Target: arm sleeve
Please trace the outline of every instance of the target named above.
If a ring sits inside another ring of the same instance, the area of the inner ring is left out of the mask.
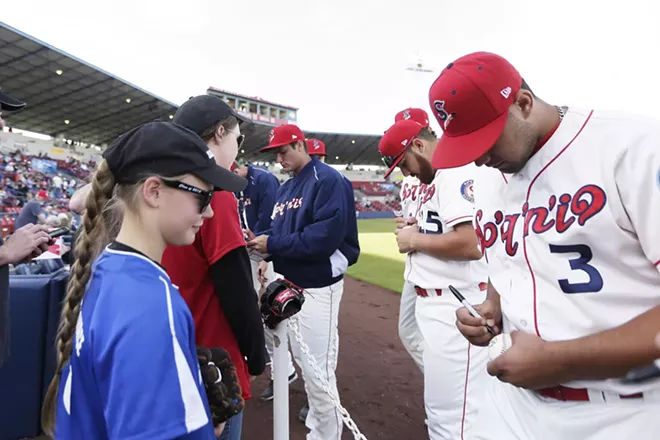
[[[200,382],[200,374],[197,358],[191,346],[194,331],[192,317],[184,318],[189,312],[181,300],[176,301],[178,293],[162,279],[149,283],[136,283],[122,288],[115,301],[105,308],[107,321],[98,326],[92,337],[95,375],[98,379],[99,389],[104,406],[109,439],[172,438],[187,436],[197,431],[194,437],[205,438],[202,433],[211,429],[206,397]],[[141,299],[131,301],[131,307],[124,307],[130,297]]]
[[[446,174],[442,180],[440,187],[435,189],[435,195],[439,208],[439,214],[443,222],[449,227],[453,227],[461,223],[472,221],[475,211],[473,185],[474,185],[474,175],[472,166],[460,167],[462,168],[444,170],[441,172]]]
[[[42,210],[41,206],[38,205],[40,204],[35,203],[31,205],[31,214],[37,217],[41,214],[42,214]]]
[[[210,267],[210,275],[218,295],[227,320],[236,338],[241,352],[247,359],[249,373],[254,376],[262,374],[265,368],[266,361],[264,331],[260,313],[258,308],[256,291],[254,291],[250,261],[245,247],[233,249]]]
[[[338,190],[345,182],[338,180],[344,177],[338,176],[336,180],[331,178],[318,181],[313,206],[313,222],[305,227],[299,232],[278,236],[268,236],[268,253],[287,258],[312,258],[316,259],[323,258],[329,258],[338,248],[343,241],[346,235],[348,213],[344,212],[346,205],[347,192]]]
[[[646,136],[628,149],[619,160],[615,169],[614,175],[617,188],[627,215],[632,225],[632,233],[636,234],[645,255],[656,268],[660,271],[660,241],[658,237],[658,227],[660,223],[660,130]]]
[[[276,195],[279,184],[276,178],[269,178],[272,176],[267,176],[268,178],[262,178],[263,186],[263,191],[259,206],[258,219],[254,229],[257,231],[261,231],[269,229],[271,224],[271,218],[276,199]]]

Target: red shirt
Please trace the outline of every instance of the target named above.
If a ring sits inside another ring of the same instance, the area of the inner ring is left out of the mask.
[[[194,318],[197,344],[208,348],[221,347],[227,350],[236,368],[244,399],[251,399],[250,379],[246,361],[240,351],[238,343],[221,307],[216,290],[209,273],[210,267],[230,251],[246,245],[239,221],[237,201],[233,193],[222,191],[214,194],[210,205],[214,212],[214,217],[205,220],[192,245],[179,247],[167,246],[163,256],[162,263],[188,305]]]

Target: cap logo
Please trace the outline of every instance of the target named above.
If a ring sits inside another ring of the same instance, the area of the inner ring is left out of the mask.
[[[275,135],[274,133],[274,129],[271,129],[269,136],[269,142],[273,142],[271,141],[273,140]]]
[[[313,144],[315,150],[320,148],[320,145],[318,141],[314,139]]]
[[[499,92],[505,99],[508,99],[510,95],[512,90],[511,87],[507,87]]]
[[[453,118],[453,114],[449,114],[451,115],[448,115],[444,122],[443,127],[444,125],[444,130],[446,130],[450,122]]]
[[[447,121],[450,116],[448,112],[444,109],[445,101],[441,100],[437,100],[433,102],[433,107],[436,113],[436,116],[439,121]],[[447,124],[447,122],[444,123]]]
[[[403,111],[403,118],[406,119],[410,119],[411,117],[409,110],[408,111],[407,109]]]
[[[292,139],[297,139],[298,138],[297,135],[292,135]]]

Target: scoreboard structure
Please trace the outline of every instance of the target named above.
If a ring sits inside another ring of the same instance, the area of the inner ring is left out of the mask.
[[[250,97],[213,87],[209,87],[206,94],[217,96],[222,99],[233,109],[242,116],[256,123],[272,126],[278,126],[284,124],[296,124],[298,108],[280,104],[264,100],[258,97]]]

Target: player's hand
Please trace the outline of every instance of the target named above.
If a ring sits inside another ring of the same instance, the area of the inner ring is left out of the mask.
[[[548,343],[537,336],[533,334],[517,331],[513,331],[511,335],[512,345],[505,353],[488,363],[487,370],[491,376],[496,376],[500,381],[509,383],[515,386],[530,389],[535,389],[558,386],[563,380],[560,376],[561,371],[558,356],[550,354],[547,349]]]
[[[249,241],[254,240],[256,237],[254,233],[249,229],[243,229],[243,232],[247,238],[245,238]]]
[[[397,217],[396,220],[396,230],[398,230],[404,228],[404,227],[413,225],[417,224],[417,219],[414,217],[410,217],[406,218],[402,217]]]
[[[266,275],[268,267],[268,263],[264,260],[263,260],[259,262],[258,271],[258,279],[262,286],[262,287],[269,281]]]
[[[56,241],[47,233],[49,228],[44,225],[27,224],[15,231],[5,244],[0,247],[0,252],[4,253],[4,258],[8,263],[15,264],[23,261],[29,258],[35,258],[48,250],[48,246]]]
[[[268,236],[266,235],[261,235],[256,237],[249,241],[248,240],[247,246],[261,253],[267,254],[267,248]]]
[[[461,334],[471,343],[478,346],[487,346],[490,341],[494,336],[487,330],[486,325],[492,328],[495,334],[500,334],[502,326],[502,318],[500,304],[492,300],[486,300],[482,303],[472,307],[484,318],[474,318],[464,306],[456,310],[456,325]]]
[[[397,237],[397,242],[399,249],[399,253],[408,253],[414,251],[412,243],[414,237],[419,234],[417,227],[413,226],[408,226],[396,230],[395,233]]]
[[[226,422],[223,422],[214,428],[214,433],[216,438],[220,437],[224,429]]]

